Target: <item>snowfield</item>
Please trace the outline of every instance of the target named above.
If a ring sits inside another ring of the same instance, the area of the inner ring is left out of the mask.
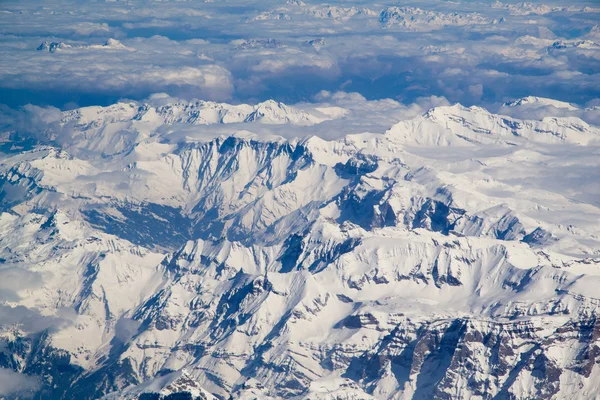
[[[363,114],[339,106],[303,107],[269,101],[255,105],[206,102],[170,102],[159,106],[133,102],[65,111],[48,123],[33,145],[15,132],[6,132],[0,156],[0,291],[6,300],[0,307],[0,366],[39,377],[41,398],[90,399],[160,399],[186,391],[195,399],[596,399],[600,388],[600,128],[577,117],[578,107],[565,102],[529,97],[504,104],[503,109],[536,105],[572,113],[524,119],[495,114],[479,107],[439,106],[413,118],[396,121],[382,130],[347,135],[331,141],[310,135],[310,129],[328,129]],[[435,29],[450,17],[454,23],[490,23],[473,14],[452,16],[392,6],[379,19],[390,26],[413,24],[416,31]],[[370,13],[370,9],[309,9],[314,17],[343,19]],[[281,137],[273,129],[307,132],[309,136]],[[521,7],[510,12],[543,13]]]

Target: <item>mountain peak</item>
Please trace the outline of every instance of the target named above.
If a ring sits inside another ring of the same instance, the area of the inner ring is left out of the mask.
[[[509,107],[515,107],[527,105],[536,106],[536,107],[551,106],[557,108],[562,108],[573,111],[579,109],[569,103],[551,99],[533,96],[528,96],[515,100],[504,103],[504,106]]]
[[[120,41],[112,38],[110,38],[105,42],[104,46],[107,47],[123,49],[126,48]]]
[[[283,103],[272,100],[268,100],[258,104],[254,107],[254,111],[245,119],[245,122],[249,122],[260,121],[266,123],[278,124],[287,123],[292,123],[304,125],[309,125],[322,122],[322,120],[301,110],[296,109],[286,105]]]
[[[46,51],[52,53],[53,53],[59,50],[64,49],[70,48],[73,47],[63,42],[54,42],[44,41],[38,46],[36,50],[39,51]]]
[[[214,400],[218,399],[201,387],[196,381],[188,370],[184,368],[183,369],[169,373],[163,376],[152,379],[140,385],[127,388],[121,393],[104,396],[103,400],[158,400],[182,399],[205,400]]]
[[[493,114],[483,108],[475,106],[465,107],[459,104],[450,106],[443,106],[433,108],[420,117],[406,121],[402,121],[390,129],[386,134],[398,141],[409,144],[434,145],[461,145],[468,146],[474,143],[500,142],[511,143],[518,138],[530,141],[549,142],[561,141],[582,144],[600,140],[600,130],[589,125],[577,117],[556,118],[551,116],[540,121],[534,120],[523,120],[501,115]],[[509,104],[509,106],[514,107],[527,104],[546,105],[552,105],[556,107],[570,107],[568,103],[555,102],[547,99],[528,97]]]

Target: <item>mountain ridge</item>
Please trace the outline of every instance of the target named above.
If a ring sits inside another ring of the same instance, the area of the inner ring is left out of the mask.
[[[1,312],[10,313],[27,306],[37,324],[18,319],[0,332],[3,346],[0,366],[40,377],[43,388],[36,398],[165,398],[180,391],[198,398],[395,398],[571,398],[592,399],[596,389],[598,347],[596,282],[600,276],[599,206],[593,202],[593,174],[597,169],[598,128],[573,117],[524,120],[493,114],[479,107],[437,107],[420,116],[395,124],[387,132],[357,134],[330,141],[317,137],[289,139],[239,134],[184,140],[169,135],[197,122],[188,118],[196,109],[217,104],[196,102],[188,113],[168,104],[154,126],[137,125],[151,110],[135,103],[65,112],[40,135],[37,147],[4,154],[0,169],[1,275],[9,271],[28,283],[9,288],[11,300],[2,305]],[[273,114],[287,126],[306,121],[294,108],[267,102],[283,114]],[[249,118],[262,107],[241,106],[245,111],[236,121],[244,125],[261,119]]]

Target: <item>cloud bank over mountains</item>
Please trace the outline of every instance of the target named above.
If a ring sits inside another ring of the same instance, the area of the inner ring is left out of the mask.
[[[551,98],[584,105],[597,99],[600,92],[600,7],[592,2],[492,2],[491,1],[435,2],[412,1],[399,3],[331,2],[327,4],[296,1],[236,2],[124,1],[88,3],[74,2],[2,2],[0,18],[0,93],[4,103],[16,108],[27,103],[65,108],[90,105],[109,105],[121,98],[140,100],[160,91],[188,100],[195,99],[255,103],[269,99],[291,103],[310,101],[322,90],[333,92],[356,92],[371,100],[389,98],[410,104],[420,97],[435,95],[451,102],[489,106],[529,95]]]

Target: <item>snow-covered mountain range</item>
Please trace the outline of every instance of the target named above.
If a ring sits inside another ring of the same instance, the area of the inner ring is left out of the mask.
[[[270,101],[252,106],[197,101],[152,105],[132,102],[63,112],[40,131],[35,141],[18,131],[4,132],[0,158],[0,305],[0,366],[38,379],[38,399],[170,399],[174,398],[233,399],[466,399],[595,399],[600,391],[600,325],[598,319],[600,274],[600,129],[572,115],[526,120],[491,113],[479,107],[442,106],[389,127],[388,131],[348,135],[330,142],[315,136],[292,139],[244,132],[245,123],[304,127],[346,118],[347,112],[337,107],[304,109]],[[574,112],[577,106],[533,97],[504,104],[506,108],[537,104]],[[235,126],[229,135],[192,135],[196,126]]]

